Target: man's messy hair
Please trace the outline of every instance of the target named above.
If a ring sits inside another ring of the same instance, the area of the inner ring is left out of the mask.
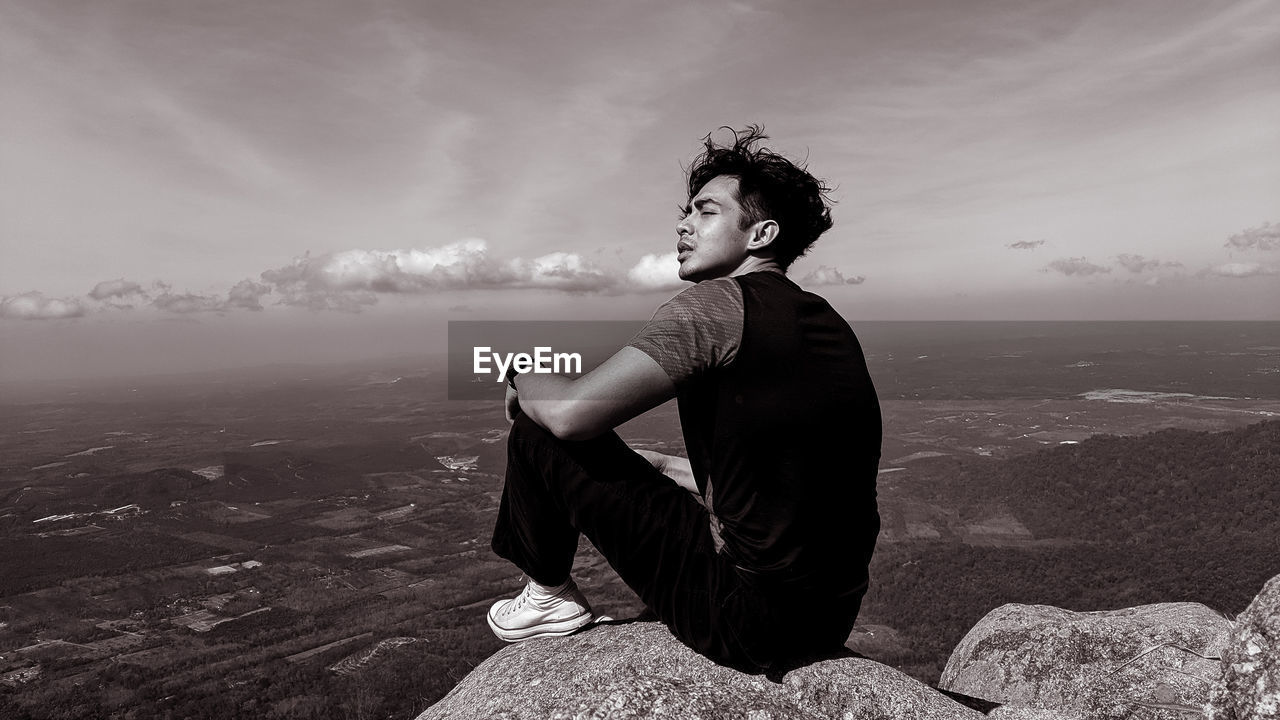
[[[688,169],[688,193],[691,201],[707,182],[718,176],[734,176],[739,182],[739,202],[745,211],[741,226],[744,230],[754,223],[771,219],[779,225],[779,233],[771,245],[776,259],[784,269],[809,250],[821,234],[832,227],[829,193],[831,188],[810,174],[805,165],[798,165],[779,154],[757,145],[768,138],[762,127],[753,124],[740,131],[724,125],[735,137],[731,146],[716,145],[709,133],[703,140],[705,148]]]

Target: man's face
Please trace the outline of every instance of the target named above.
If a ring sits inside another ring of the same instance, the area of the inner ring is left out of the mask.
[[[697,282],[732,275],[749,257],[747,246],[751,236],[751,228],[741,229],[744,211],[738,200],[739,180],[732,176],[717,176],[706,183],[684,209],[684,217],[677,223],[679,272],[680,279]]]

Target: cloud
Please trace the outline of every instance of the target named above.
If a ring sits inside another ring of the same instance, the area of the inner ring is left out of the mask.
[[[100,301],[111,299],[128,297],[134,295],[145,296],[144,290],[138,283],[121,279],[99,282],[88,294],[90,298]]]
[[[278,304],[300,307],[304,307],[313,311],[331,311],[353,313],[360,313],[365,307],[377,304],[377,295],[371,292],[363,291],[353,292],[314,290],[286,291]]]
[[[309,253],[294,260],[291,265],[263,272],[261,278],[281,290],[344,291],[362,291],[392,293],[411,293],[435,290],[488,286],[500,284],[502,274],[500,268],[488,258],[486,242],[479,240],[467,240],[436,248],[399,250],[346,250],[312,257]]]
[[[677,253],[672,252],[663,255],[651,254],[645,255],[628,271],[627,277],[632,286],[639,290],[657,290],[674,289],[683,285],[685,281],[679,279]]]
[[[490,254],[485,240],[471,239],[433,248],[385,250],[349,250],[297,257],[291,264],[262,272],[261,281],[281,296],[280,303],[318,309],[354,311],[376,303],[378,294],[416,294],[469,289],[547,289],[573,293],[614,293],[680,286],[674,270],[674,256],[646,256],[624,275],[601,267],[577,253],[554,252],[533,258],[497,259]]]
[[[226,308],[239,308],[254,311],[259,311],[263,310],[260,300],[262,296],[271,293],[271,287],[265,284],[246,279],[236,284],[228,293],[228,298],[225,304]]]
[[[521,287],[554,289],[571,292],[597,292],[613,289],[617,284],[617,280],[601,269],[575,253],[556,252],[530,260],[514,259],[507,264],[508,273],[500,282],[502,286],[517,288]]]
[[[162,311],[178,314],[190,314],[204,312],[218,312],[226,309],[226,303],[215,297],[190,293],[172,293],[167,288],[151,301],[151,305]]]
[[[1269,250],[1280,249],[1280,225],[1274,225],[1269,222],[1265,222],[1260,226],[1248,229],[1230,236],[1223,246],[1234,249],[1248,249]]]
[[[172,286],[162,281],[156,281],[148,291],[138,283],[121,279],[99,282],[86,296],[90,299],[101,302],[107,307],[119,310],[133,309],[134,305],[113,301],[121,299],[137,299],[160,311],[182,315],[206,312],[223,312],[234,309],[262,311],[261,297],[271,292],[271,286],[248,279],[240,281],[230,289],[225,299],[212,295],[173,292]]]
[[[1206,268],[1201,274],[1232,278],[1243,278],[1264,275],[1272,275],[1277,273],[1276,269],[1256,263],[1227,263]]]
[[[381,251],[353,249],[314,256],[308,254],[294,259],[291,265],[261,272],[261,279],[282,296],[280,303],[313,309],[358,312],[362,307],[377,303],[376,293],[419,293],[434,290],[489,286],[498,283],[502,272],[488,259],[486,243],[480,240],[467,240],[436,248]]]
[[[260,278],[284,294],[366,291],[389,293],[411,293],[435,290],[485,286],[499,283],[502,273],[488,257],[486,243],[481,240],[466,240],[437,248],[398,250],[346,250],[312,257],[309,253],[294,260],[292,264],[263,272]]]
[[[837,269],[826,265],[821,265],[806,275],[801,279],[800,284],[807,286],[841,285],[848,284],[862,284],[866,279],[862,276],[847,277]]]
[[[1032,250],[1044,245],[1046,241],[1042,239],[1043,240],[1031,241],[1017,241],[1006,246],[1007,248],[1021,250]]]
[[[1085,257],[1074,257],[1072,258],[1060,258],[1049,263],[1045,271],[1051,269],[1068,276],[1080,275],[1087,276],[1099,273],[1109,273],[1111,269],[1088,262]]]
[[[1155,269],[1160,266],[1160,262],[1155,259],[1148,259],[1141,255],[1125,254],[1121,254],[1116,257],[1117,262],[1128,271],[1132,273],[1140,273],[1149,270]]]
[[[10,297],[0,297],[0,317],[31,320],[59,319],[81,317],[86,313],[86,308],[80,300],[73,298],[64,299],[44,297],[42,293],[33,291]]]

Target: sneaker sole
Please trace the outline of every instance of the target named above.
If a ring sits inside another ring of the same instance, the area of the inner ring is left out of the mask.
[[[542,637],[559,637],[568,635],[594,622],[595,618],[592,614],[588,614],[565,620],[549,623],[545,623],[527,628],[508,630],[497,625],[491,615],[487,615],[487,622],[493,633],[500,639],[507,642],[515,642]]]

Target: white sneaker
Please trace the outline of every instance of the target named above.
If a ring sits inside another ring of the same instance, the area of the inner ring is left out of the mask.
[[[513,642],[535,638],[567,635],[593,622],[594,618],[590,605],[571,578],[562,586],[555,588],[546,588],[530,581],[521,593],[513,599],[498,601],[489,609],[487,618],[489,626],[497,637],[507,642]]]

